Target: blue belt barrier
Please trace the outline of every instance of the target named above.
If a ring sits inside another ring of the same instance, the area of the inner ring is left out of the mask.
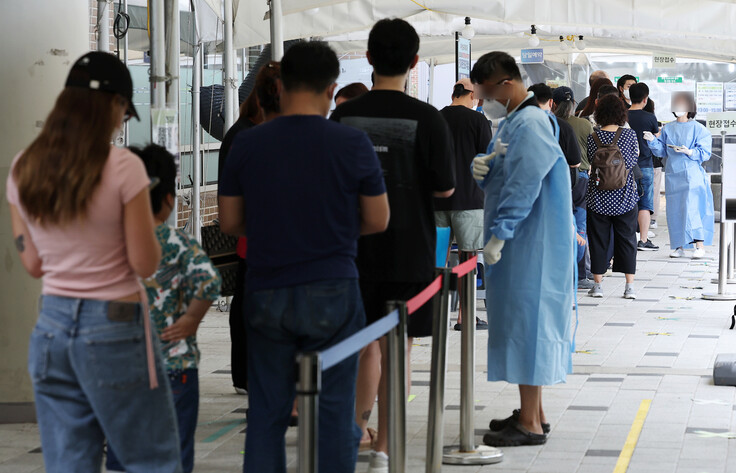
[[[395,327],[399,322],[399,313],[397,309],[360,331],[343,340],[337,344],[323,351],[320,356],[322,363],[322,371],[325,371],[341,362],[347,358],[358,352],[367,345],[383,336]]]

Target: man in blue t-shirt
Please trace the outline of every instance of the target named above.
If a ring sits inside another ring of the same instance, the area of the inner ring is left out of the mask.
[[[366,322],[355,263],[358,236],[385,231],[388,225],[389,209],[381,165],[366,133],[325,119],[330,108],[339,72],[339,62],[333,50],[323,42],[302,42],[291,47],[281,61],[281,97],[282,117],[240,133],[233,144],[220,179],[219,218],[224,233],[248,237],[248,265],[245,313],[248,330],[249,385],[249,415],[243,471],[265,473],[286,471],[284,436],[289,423],[296,383],[295,362],[297,352],[322,351],[362,329]],[[353,420],[358,359],[356,354],[323,373],[320,397],[319,472],[354,472],[361,432]]]
[[[644,83],[635,83],[628,89],[631,103],[628,113],[628,121],[630,126],[637,134],[640,152],[638,164],[643,176],[638,182],[640,195],[638,220],[640,235],[640,240],[637,245],[638,251],[655,251],[660,248],[650,241],[648,237],[652,214],[654,209],[654,181],[653,156],[644,137],[644,132],[649,132],[655,135],[659,135],[659,126],[655,115],[644,110],[647,104],[649,95],[649,87]]]

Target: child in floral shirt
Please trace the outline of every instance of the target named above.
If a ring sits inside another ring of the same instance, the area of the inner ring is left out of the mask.
[[[157,226],[156,235],[162,250],[162,259],[155,274],[144,282],[149,301],[150,315],[159,336],[167,366],[178,422],[181,448],[183,471],[187,473],[193,471],[194,449],[194,435],[197,421],[199,401],[198,363],[200,354],[196,339],[196,331],[205,314],[219,295],[221,283],[220,275],[196,240],[182,230],[175,229],[165,223],[174,208],[176,169],[174,158],[164,147],[149,144],[144,150],[130,149],[140,156],[153,183],[150,191],[152,208]],[[112,452],[108,450],[107,470],[123,471]]]

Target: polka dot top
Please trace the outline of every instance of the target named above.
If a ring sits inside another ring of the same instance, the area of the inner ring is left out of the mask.
[[[598,190],[592,177],[589,182],[589,188],[587,198],[588,209],[596,213],[609,216],[622,215],[632,210],[637,204],[639,199],[634,178],[634,174],[632,170],[638,162],[639,148],[636,132],[631,129],[624,129],[619,140],[619,147],[622,153],[628,173],[626,184],[623,188],[609,191]],[[600,141],[605,144],[612,143],[616,132],[596,130]],[[598,148],[592,134],[587,139],[588,156],[592,159]]]

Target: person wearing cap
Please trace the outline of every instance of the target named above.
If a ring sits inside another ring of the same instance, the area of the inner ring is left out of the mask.
[[[149,194],[150,181],[143,162],[129,150],[111,146],[111,140],[127,118],[138,115],[132,102],[132,82],[128,70],[113,54],[92,51],[76,61],[38,137],[14,159],[6,187],[16,248],[29,275],[43,279],[39,318],[31,334],[28,365],[32,381],[46,473],[56,473],[100,471],[105,440],[118,452],[120,461],[128,473],[182,472],[179,441],[171,392],[158,342],[153,336],[148,311],[147,297],[138,279],[154,274],[162,254],[155,233]]]
[[[474,157],[485,152],[492,137],[490,123],[482,114],[475,111],[478,101],[475,96],[474,87],[469,78],[460,79],[454,86],[451,104],[440,111],[451,131],[455,152],[456,189],[451,198],[434,198],[435,218],[438,227],[450,227],[460,250],[467,251],[479,250],[483,248],[483,192],[473,178],[471,170],[472,161]],[[478,318],[476,322],[476,329],[487,330],[487,323]],[[454,330],[461,330],[462,324],[461,313]]]
[[[590,165],[587,148],[587,139],[593,132],[593,126],[590,120],[580,118],[575,116],[576,104],[574,94],[571,88],[564,86],[553,89],[552,100],[553,98],[552,111],[558,118],[564,120],[571,126],[578,143],[581,154],[581,162],[577,175],[578,184],[573,193],[574,213],[578,235],[586,235],[586,244],[584,249],[585,257],[578,263],[578,290],[587,290],[592,289],[594,282],[587,276],[590,272],[590,254],[587,242],[587,228],[586,224],[587,212],[585,200],[586,198],[589,179]]]

